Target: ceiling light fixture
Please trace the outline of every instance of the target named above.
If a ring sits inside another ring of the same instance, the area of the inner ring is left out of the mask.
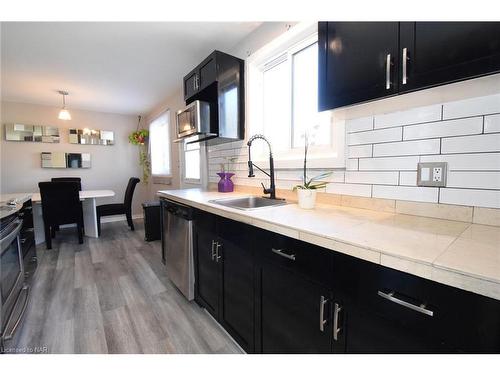
[[[66,91],[59,90],[58,93],[62,95],[63,97],[63,106],[59,113],[58,118],[61,120],[71,120],[71,115],[69,111],[66,108],[65,97],[70,94]]]

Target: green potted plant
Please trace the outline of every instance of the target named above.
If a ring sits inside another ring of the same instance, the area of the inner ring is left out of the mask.
[[[304,154],[303,173],[302,180],[302,184],[293,187],[293,191],[296,191],[298,196],[298,204],[300,208],[307,209],[314,209],[316,201],[317,191],[319,189],[325,188],[329,182],[323,180],[332,174],[332,172],[325,172],[313,177],[308,180],[307,173],[307,157],[309,144],[307,132],[304,136],[305,141]]]
[[[138,116],[138,123],[136,131],[131,133],[128,138],[130,143],[139,147],[139,164],[143,170],[143,178],[142,180],[144,184],[147,184],[149,179],[151,168],[151,163],[148,151],[148,145],[149,131],[143,128],[139,129],[140,122],[141,120],[141,116]]]

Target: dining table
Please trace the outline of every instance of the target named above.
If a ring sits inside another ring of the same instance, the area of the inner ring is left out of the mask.
[[[85,236],[97,238],[98,236],[97,211],[96,199],[112,197],[116,194],[111,190],[83,190],[79,192],[80,199],[82,203]],[[21,203],[21,204],[31,199],[32,202],[33,220],[35,236],[35,243],[38,244],[45,242],[45,235],[41,201],[41,197],[39,192],[33,193],[9,193],[0,195],[0,202],[3,204],[8,202]]]

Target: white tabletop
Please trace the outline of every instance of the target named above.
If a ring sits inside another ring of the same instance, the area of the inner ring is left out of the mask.
[[[26,201],[30,196],[33,203],[41,201],[40,193],[11,193],[9,194],[2,194],[0,197],[0,202],[5,202],[11,199],[15,199],[19,201]],[[80,192],[80,199],[100,198],[109,197],[113,197],[115,194],[115,192],[111,190],[84,190]]]

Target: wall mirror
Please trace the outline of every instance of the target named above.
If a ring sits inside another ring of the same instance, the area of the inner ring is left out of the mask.
[[[8,141],[35,142],[54,143],[59,143],[60,141],[59,129],[53,126],[37,125],[30,125],[14,123],[9,124],[5,124],[5,139]]]
[[[114,131],[98,130],[85,128],[83,129],[69,129],[69,143],[76,144],[102,145],[114,145]]]
[[[86,169],[91,167],[91,158],[90,153],[76,153],[54,152],[41,152],[41,162],[42,168],[81,168]]]

